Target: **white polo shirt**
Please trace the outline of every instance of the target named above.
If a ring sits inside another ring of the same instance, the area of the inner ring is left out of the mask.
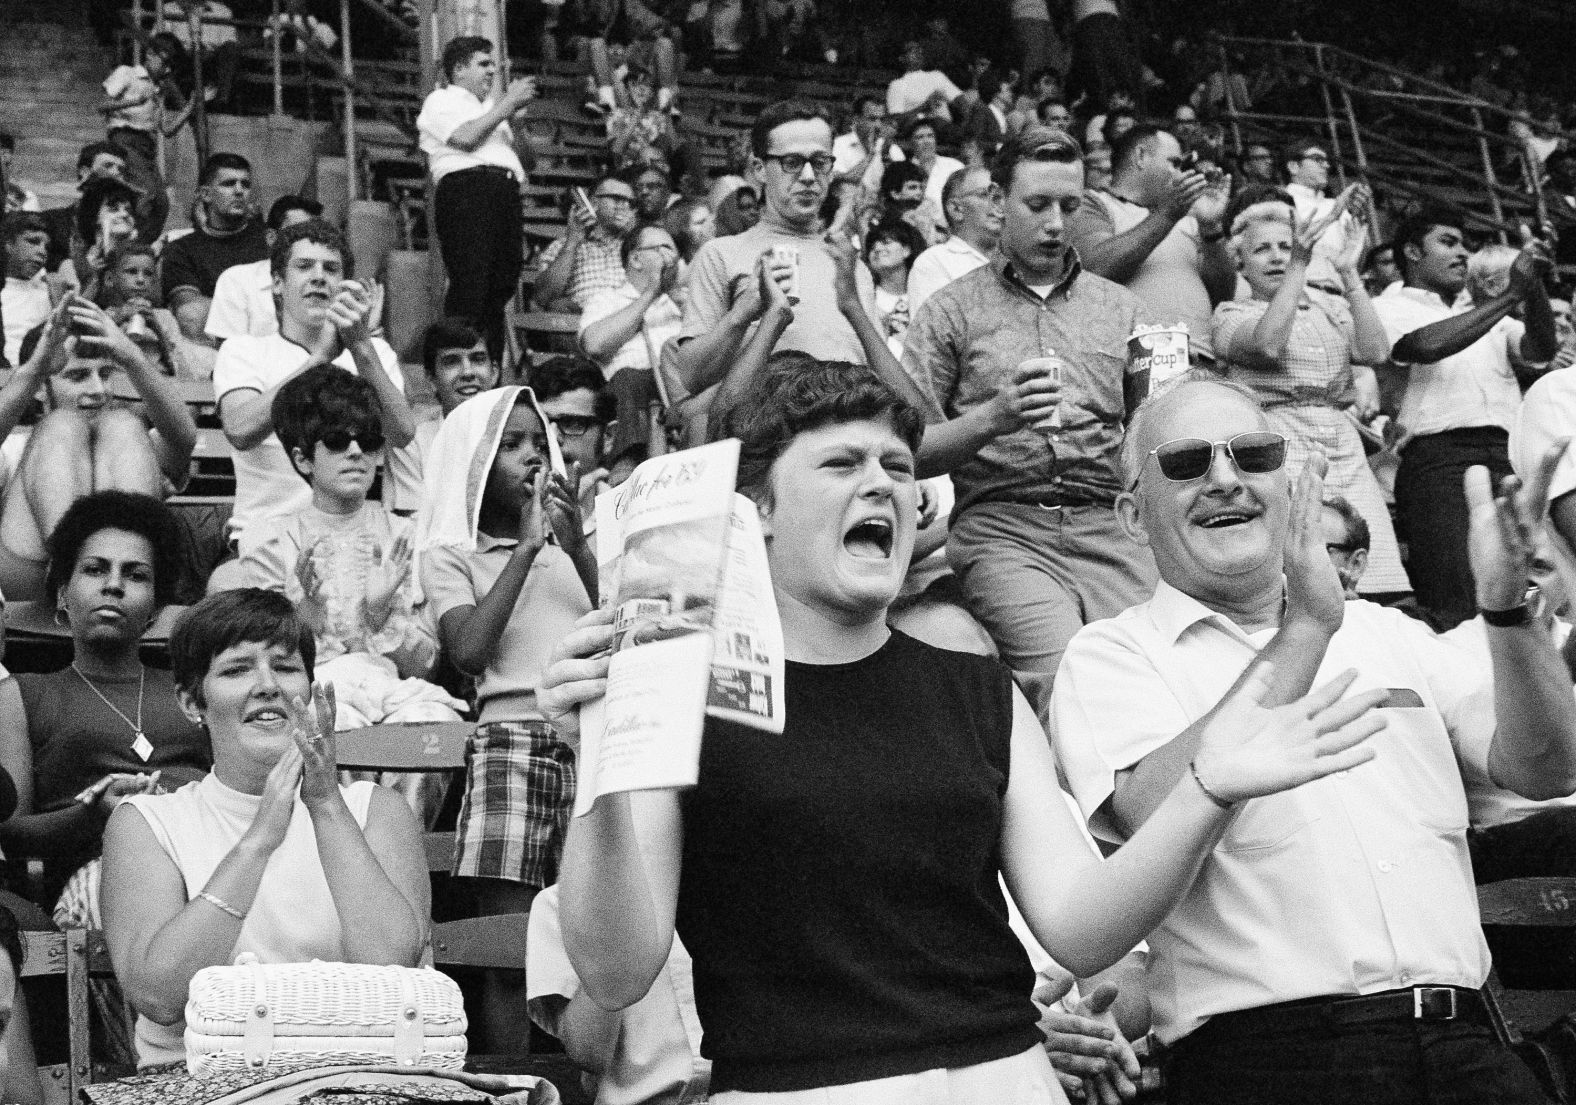
[[[221,341],[238,336],[266,337],[278,333],[278,321],[270,259],[264,259],[228,268],[218,276],[204,330],[211,337]]]
[[[233,460],[236,482],[235,502],[226,535],[240,543],[242,557],[251,551],[245,535],[250,525],[265,518],[298,512],[311,503],[311,486],[297,473],[277,435],[273,433],[251,449],[234,451]],[[311,356],[306,349],[276,334],[263,337],[244,336],[227,339],[220,348],[215,364],[213,380],[215,398],[221,405],[226,394],[242,388],[265,392],[295,372]],[[380,338],[371,339],[385,373],[403,392],[403,379],[394,350]],[[332,363],[355,374],[356,368],[351,354],[346,350]]]
[[[845,134],[834,137],[832,150],[834,157],[834,173],[839,174],[847,173],[865,160],[869,153],[857,133],[851,131]],[[895,143],[889,143],[886,148],[886,160],[894,162],[905,160],[905,155],[900,147]]]
[[[1403,366],[1409,372],[1397,420],[1416,436],[1466,428],[1498,427],[1509,431],[1514,425],[1523,396],[1513,368],[1526,327],[1520,321],[1506,316],[1467,349],[1434,363]],[[1374,299],[1375,310],[1385,328],[1392,348],[1403,336],[1423,327],[1466,312],[1470,307],[1447,305],[1435,292],[1395,283]]]
[[[472,92],[457,85],[448,85],[434,90],[425,100],[417,120],[421,149],[428,159],[429,170],[435,184],[452,172],[489,165],[512,171],[521,184],[525,179],[524,169],[513,147],[513,133],[507,122],[500,123],[476,149],[468,151],[449,144],[449,139],[458,128],[484,115],[496,105],[496,99],[479,100]]]
[[[1388,727],[1370,740],[1377,757],[1350,771],[1241,805],[1183,901],[1150,937],[1149,987],[1155,1031],[1167,1044],[1185,1036],[1215,1014],[1325,995],[1360,995],[1425,983],[1480,988],[1490,970],[1466,839],[1468,813],[1461,762],[1486,776],[1488,737],[1471,729],[1485,720],[1474,699],[1493,695],[1491,674],[1479,658],[1397,612],[1360,600],[1346,603],[1344,623],[1332,640],[1314,685],[1355,668],[1353,694],[1380,687],[1414,691],[1424,706],[1381,710]],[[1249,633],[1162,581],[1150,601],[1078,631],[1059,668],[1052,703],[1053,738],[1059,763],[1095,836],[1120,839],[1103,806],[1113,793],[1116,775],[1164,745],[1215,706],[1275,631]]]
[[[941,91],[949,104],[964,93],[940,70],[920,70],[903,74],[889,82],[887,93],[887,109],[890,114],[902,114],[919,108],[937,91]]]
[[[655,371],[663,345],[669,340],[678,336],[682,328],[682,311],[668,294],[661,294],[646,310],[641,332],[636,334],[600,365],[609,381],[624,367]],[[590,326],[615,314],[637,301],[640,294],[633,284],[626,281],[622,286],[597,292],[588,300],[581,315],[578,332],[582,339]]]
[[[989,263],[988,257],[958,235],[954,235],[938,244],[927,248],[916,259],[910,272],[907,289],[911,317],[916,317],[924,301],[951,282]]]

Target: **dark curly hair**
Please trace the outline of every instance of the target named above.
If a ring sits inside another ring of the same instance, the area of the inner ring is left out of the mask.
[[[146,538],[152,551],[155,601],[162,607],[175,599],[179,564],[180,529],[174,515],[161,500],[144,494],[119,490],[103,490],[78,498],[66,511],[47,540],[49,559],[45,582],[45,592],[48,603],[54,605],[61,589],[71,577],[83,547],[93,535],[107,529],[122,530]]]
[[[241,588],[212,594],[186,610],[177,620],[170,639],[171,669],[176,686],[191,696],[200,706],[205,705],[200,688],[213,660],[232,647],[245,643],[259,643],[294,649],[301,656],[308,679],[312,679],[315,660],[315,643],[312,631],[300,617],[292,603],[281,593],[257,588]]]
[[[737,480],[738,490],[763,505],[771,506],[770,469],[798,435],[830,425],[867,420],[889,420],[899,437],[914,451],[918,451],[924,425],[922,413],[899,396],[867,366],[846,362],[822,361],[800,351],[777,352],[732,402],[711,412],[709,438],[738,437],[741,443]]]
[[[283,274],[288,264],[294,244],[301,241],[308,241],[337,251],[341,258],[344,278],[349,279],[353,276],[353,257],[344,234],[332,224],[320,218],[312,218],[278,230],[270,255],[270,273],[277,278]]]
[[[298,473],[310,484],[310,477],[296,465],[293,451],[298,448],[310,461],[316,445],[328,431],[341,429],[354,433],[365,431],[382,432],[380,412],[372,386],[359,376],[333,365],[319,365],[306,370],[283,384],[276,394],[271,407],[271,420],[276,433]]]

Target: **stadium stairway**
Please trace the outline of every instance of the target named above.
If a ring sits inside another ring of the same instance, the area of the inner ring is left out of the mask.
[[[105,135],[102,118],[95,109],[101,97],[100,83],[115,63],[113,51],[99,45],[88,25],[85,0],[9,0],[0,7],[0,102],[7,106],[2,128],[16,136],[17,146],[13,172],[17,180],[36,192],[44,209],[71,203],[75,198],[75,161],[79,147]]]

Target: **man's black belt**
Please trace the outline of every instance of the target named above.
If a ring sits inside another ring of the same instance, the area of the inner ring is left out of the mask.
[[[1405,989],[1360,996],[1310,999],[1216,1015],[1210,1019],[1210,1025],[1229,1030],[1233,1028],[1291,1032],[1409,1021],[1428,1023],[1455,1022],[1493,1027],[1494,1021],[1486,1000],[1480,991],[1452,986],[1418,986]]]
[[[475,166],[460,170],[455,170],[445,176],[456,176],[468,173],[480,173],[501,175],[513,180],[517,178],[513,170],[488,164]]]

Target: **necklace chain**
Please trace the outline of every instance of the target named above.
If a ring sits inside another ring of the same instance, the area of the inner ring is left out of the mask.
[[[146,668],[142,667],[139,673],[139,686],[136,718],[135,722],[116,706],[81,670],[74,660],[70,667],[95,694],[110,709],[131,727],[137,737],[143,737],[142,719]]]

